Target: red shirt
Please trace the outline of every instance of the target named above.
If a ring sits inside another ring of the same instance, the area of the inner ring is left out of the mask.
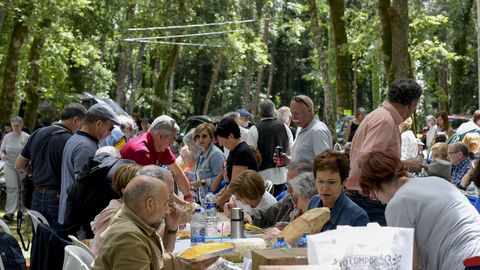
[[[146,165],[169,165],[175,163],[175,157],[170,148],[166,148],[163,152],[156,152],[155,149],[153,139],[149,132],[145,132],[130,140],[124,145],[120,151],[121,157],[125,159],[129,159],[135,161],[137,164],[145,166]]]

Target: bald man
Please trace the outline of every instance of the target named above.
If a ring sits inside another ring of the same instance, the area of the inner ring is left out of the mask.
[[[164,182],[149,176],[141,175],[133,178],[126,187],[124,193],[124,204],[117,215],[112,219],[112,223],[102,236],[102,243],[95,261],[93,269],[97,270],[104,269],[152,269],[156,270],[163,269],[175,269],[180,267],[176,263],[173,255],[165,252],[162,240],[156,232],[165,218],[167,237],[163,238],[168,246],[170,241],[175,241],[178,224],[176,220],[169,218],[169,209],[168,205],[170,197],[167,185]]]
[[[297,161],[306,160],[313,163],[316,156],[323,151],[328,149],[332,149],[332,139],[331,134],[326,125],[315,116],[315,112],[313,102],[308,96],[303,95],[299,95],[292,98],[290,105],[290,109],[292,114],[292,120],[298,127],[292,148],[291,161],[295,162]]]

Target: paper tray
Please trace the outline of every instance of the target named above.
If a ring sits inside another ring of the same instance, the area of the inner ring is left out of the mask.
[[[179,254],[178,257],[184,261],[189,263],[201,261],[215,257],[220,256],[234,252],[234,245],[231,243],[208,243],[192,247]],[[193,257],[191,254],[194,249],[202,249],[198,251],[199,255]],[[201,252],[206,252],[202,255]],[[211,249],[213,251],[207,251]]]

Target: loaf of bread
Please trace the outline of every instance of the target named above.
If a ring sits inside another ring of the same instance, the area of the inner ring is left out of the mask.
[[[296,242],[304,233],[311,234],[320,233],[324,225],[330,218],[330,210],[326,206],[321,208],[315,208],[308,211],[303,214],[288,225],[282,231],[278,236],[283,236],[285,240],[291,245],[294,246]]]

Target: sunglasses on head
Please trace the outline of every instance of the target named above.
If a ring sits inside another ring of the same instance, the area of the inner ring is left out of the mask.
[[[303,103],[305,105],[309,108],[310,108],[310,105],[306,103],[304,99],[299,96],[294,96],[292,99],[292,101],[299,103]]]

